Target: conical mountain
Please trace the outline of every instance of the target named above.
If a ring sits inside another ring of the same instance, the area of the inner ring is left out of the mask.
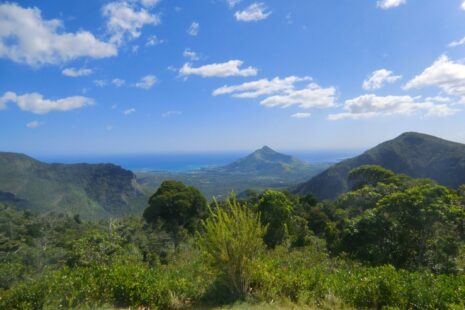
[[[255,151],[247,156],[222,167],[218,168],[221,172],[232,173],[254,174],[259,175],[278,175],[290,173],[302,173],[303,171],[307,171],[312,167],[307,163],[289,155],[283,154],[275,151],[267,146],[263,146],[262,148]]]
[[[359,156],[345,160],[329,168],[305,183],[299,185],[293,191],[300,194],[312,193],[321,199],[334,198],[349,190],[347,178],[350,171],[355,168],[367,164],[378,165],[398,173],[403,173],[416,178],[429,178],[435,180],[439,183],[451,187],[457,187],[465,182],[465,144],[456,143],[421,133],[407,132],[392,140],[382,143]]]

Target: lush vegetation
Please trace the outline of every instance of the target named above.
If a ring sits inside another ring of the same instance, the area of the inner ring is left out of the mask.
[[[37,215],[5,206],[0,207],[0,309],[108,308],[117,307],[177,308],[213,307],[240,302],[249,305],[280,305],[284,308],[363,309],[464,309],[465,302],[465,186],[454,191],[427,179],[415,179],[375,166],[362,166],[349,173],[350,191],[331,201],[317,201],[312,195],[295,196],[285,192],[270,190],[260,193],[250,191],[239,200],[234,197],[208,205],[198,190],[175,181],[166,181],[150,199],[144,216],[96,222],[82,221],[79,216],[71,217],[57,214]]]
[[[111,164],[49,164],[41,162],[22,154],[0,152],[0,202],[5,202],[22,209],[26,208],[45,212],[54,211],[72,214],[80,214],[81,218],[89,219],[102,218],[132,214],[142,212],[146,205],[146,197],[136,183],[135,176],[132,172]]]

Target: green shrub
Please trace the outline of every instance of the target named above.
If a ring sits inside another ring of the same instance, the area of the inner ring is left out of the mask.
[[[203,222],[204,234],[198,235],[197,242],[207,262],[219,275],[218,281],[225,286],[234,297],[243,298],[249,293],[251,286],[251,278],[252,272],[255,267],[256,258],[262,254],[265,248],[263,241],[263,237],[266,231],[265,227],[261,225],[259,216],[240,204],[234,199],[229,199],[224,209],[217,204],[215,209],[211,209],[210,217]]]

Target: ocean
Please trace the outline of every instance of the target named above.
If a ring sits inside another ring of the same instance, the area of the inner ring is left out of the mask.
[[[189,153],[167,154],[153,154],[97,155],[39,155],[33,156],[37,159],[47,163],[64,163],[68,164],[75,163],[112,163],[136,172],[145,171],[160,171],[179,172],[199,169],[209,167],[225,165],[250,154],[250,152],[231,152],[227,153]],[[302,151],[298,152],[285,152],[288,154],[310,163],[335,163],[345,159],[358,155],[361,151]]]

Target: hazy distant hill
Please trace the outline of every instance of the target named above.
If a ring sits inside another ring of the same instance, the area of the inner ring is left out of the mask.
[[[145,206],[146,198],[139,189],[133,173],[111,164],[47,164],[22,154],[0,152],[0,201],[15,205],[22,208],[26,207],[40,211],[57,211],[80,215],[85,218],[115,216],[139,211]]]
[[[234,173],[264,175],[270,175],[277,176],[285,174],[292,174],[296,173],[299,174],[310,171],[312,168],[310,164],[291,156],[279,153],[267,146],[265,146],[260,149],[245,157],[225,166],[211,169],[219,172],[228,173]]]
[[[456,187],[465,183],[465,145],[444,140],[430,135],[408,132],[392,140],[383,143],[367,151],[361,155],[341,162],[329,168],[309,181],[297,186],[293,191],[300,194],[312,193],[321,199],[334,198],[348,190],[347,178],[348,174],[352,169],[365,164],[372,164],[379,165],[398,173],[404,173],[415,178],[430,178],[435,180],[439,183],[451,187]]]
[[[291,156],[279,153],[264,145],[264,147],[243,158],[237,160],[225,166],[209,168],[180,173],[160,172],[149,172],[137,173],[139,183],[143,184],[148,193],[155,190],[163,180],[170,179],[181,181],[189,185],[197,187],[200,190],[209,198],[214,196],[218,198],[223,198],[233,191],[240,193],[247,189],[251,189],[262,190],[266,188],[286,188],[304,181],[322,171],[330,165],[326,163],[312,165]]]

